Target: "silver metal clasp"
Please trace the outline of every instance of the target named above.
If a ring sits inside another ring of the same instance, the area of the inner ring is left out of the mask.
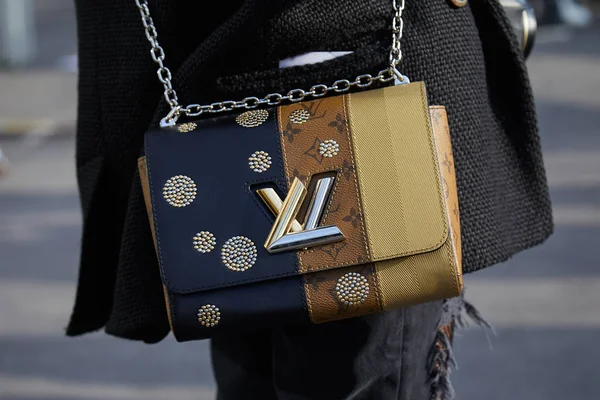
[[[410,83],[410,82],[409,78],[405,75],[404,75],[395,67],[391,67],[391,71],[394,77],[395,77],[394,82],[395,85],[401,85]]]
[[[181,106],[177,106],[177,107],[172,108],[168,114],[160,121],[160,127],[162,128],[171,127],[175,126],[180,116],[181,110]]]

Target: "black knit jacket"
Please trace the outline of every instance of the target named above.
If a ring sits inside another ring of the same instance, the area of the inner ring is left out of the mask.
[[[402,71],[414,81],[425,80],[431,104],[447,106],[457,170],[465,272],[474,271],[506,260],[515,253],[544,241],[552,231],[551,209],[538,136],[534,103],[524,62],[508,22],[497,0],[473,0],[465,7],[456,7],[448,0],[406,0]],[[169,331],[160,277],[136,167],[145,131],[168,111],[150,54],[150,50],[134,0],[77,0],[80,70],[77,149],[77,172],[84,220],[79,281],[76,302],[67,333],[72,336],[104,328],[108,334],[152,343],[162,340]],[[150,0],[150,7],[181,104],[232,100],[307,87],[365,73],[375,74],[386,66],[391,39],[392,0],[235,0],[212,2],[209,9],[204,2],[192,0]],[[306,52],[317,51],[354,51],[351,55],[313,65],[278,69],[279,60]]]

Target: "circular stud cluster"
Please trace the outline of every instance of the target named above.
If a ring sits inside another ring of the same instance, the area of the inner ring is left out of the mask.
[[[303,109],[299,109],[294,111],[290,114],[290,121],[295,124],[302,124],[308,121],[310,117],[310,113],[307,110]]]
[[[221,258],[224,265],[231,270],[241,272],[248,270],[254,265],[257,259],[257,249],[253,241],[246,237],[242,236],[236,236],[226,241],[221,250]]]
[[[216,326],[219,322],[221,318],[220,316],[220,312],[219,308],[214,305],[208,304],[202,306],[198,311],[198,320],[200,324],[206,327],[212,327]]]
[[[324,142],[320,143],[319,150],[319,154],[320,154],[324,157],[331,158],[339,153],[339,144],[334,140],[325,140]]]
[[[241,114],[236,117],[236,121],[239,125],[244,127],[249,128],[257,127],[261,125],[268,119],[269,115],[268,111],[264,110],[251,110]]]
[[[255,151],[249,158],[249,166],[253,171],[258,173],[262,173],[266,171],[271,167],[272,163],[271,158],[267,152],[261,151]]]
[[[178,127],[178,131],[184,133],[186,133],[191,132],[197,128],[197,124],[192,122],[188,123],[184,123],[179,125]]]
[[[170,205],[176,207],[185,207],[192,203],[196,196],[197,190],[196,185],[190,177],[182,175],[178,175],[169,179],[163,187],[163,196]]]
[[[216,240],[214,235],[210,232],[205,231],[201,231],[194,236],[193,241],[194,248],[197,252],[204,253],[208,253],[213,250],[216,244]]]
[[[351,306],[363,303],[367,298],[369,294],[369,285],[367,279],[359,273],[354,272],[350,272],[339,278],[335,288],[336,293],[340,301],[345,304]]]

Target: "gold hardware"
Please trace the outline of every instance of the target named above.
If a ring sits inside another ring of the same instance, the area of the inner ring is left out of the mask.
[[[280,212],[284,203],[274,189],[268,188],[263,189],[258,189],[257,193],[261,199],[267,206],[273,215],[277,216]],[[302,226],[295,218],[292,223],[291,232],[298,232],[303,230]]]
[[[290,115],[290,121],[294,124],[302,124],[308,121],[310,117],[310,113],[306,110],[304,109],[300,109],[293,111]]]
[[[275,222],[265,242],[265,248],[271,253],[301,249],[337,242],[345,239],[344,235],[336,226],[316,227],[326,205],[326,200],[331,189],[334,178],[329,177],[320,180],[309,204],[308,216],[307,221],[311,221],[309,226],[298,230],[294,223],[298,224],[296,218],[307,193],[307,189],[298,178],[295,178],[285,199],[279,207],[279,198],[274,191],[266,189],[258,189],[258,194],[276,216]]]
[[[178,131],[183,133],[187,133],[191,132],[197,128],[197,124],[193,122],[188,122],[190,123],[184,123],[178,126]]]
[[[232,271],[241,272],[248,270],[254,265],[257,259],[257,248],[252,240],[243,236],[236,236],[226,241],[221,250],[221,259],[223,264]]]
[[[205,231],[201,231],[194,236],[193,241],[194,248],[197,252],[204,253],[208,253],[213,250],[216,244],[216,240],[214,235],[210,232]]]
[[[339,144],[334,140],[325,140],[324,142],[320,143],[319,150],[319,154],[327,158],[331,158],[339,153]]]
[[[266,171],[271,167],[272,163],[271,158],[267,152],[261,151],[255,151],[249,158],[249,166],[253,171],[258,173],[262,173]]]
[[[339,278],[335,288],[335,290],[339,300],[344,304],[350,306],[361,304],[366,300],[369,294],[369,287],[368,280],[360,274],[355,272],[350,272]]]
[[[202,326],[208,327],[212,327],[216,326],[219,322],[221,318],[221,314],[219,308],[214,305],[208,304],[202,306],[198,311],[198,320]]]
[[[241,126],[248,128],[252,128],[257,127],[261,125],[268,119],[269,115],[268,111],[260,109],[262,110],[253,110],[247,111],[241,114],[236,117],[236,122]]]
[[[277,216],[271,232],[269,234],[265,243],[265,247],[268,250],[271,245],[289,232],[293,221],[295,220],[305,196],[306,198],[307,191],[306,187],[302,184],[298,178],[295,178],[285,199],[282,206],[281,211]]]
[[[463,7],[467,5],[468,1],[469,0],[450,0],[452,4],[456,7]]]
[[[163,188],[163,196],[169,205],[176,207],[184,207],[192,203],[196,196],[197,190],[196,185],[190,177],[182,175],[178,175],[168,179]]]

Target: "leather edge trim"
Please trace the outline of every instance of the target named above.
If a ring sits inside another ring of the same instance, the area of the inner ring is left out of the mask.
[[[158,252],[158,248],[156,242],[154,226],[153,211],[150,196],[150,192],[148,174],[146,161],[146,157],[144,155],[138,159],[138,170],[145,204],[153,239],[155,246],[155,251]],[[172,332],[174,332],[173,323],[171,302],[166,285],[162,284],[169,324]]]
[[[450,248],[454,250],[451,255],[451,261],[455,283],[459,293],[463,290],[462,252],[460,236],[461,235],[460,216],[460,209],[458,195],[458,189],[456,183],[449,189],[453,192],[449,197],[456,197],[458,217],[457,215],[457,226],[453,226],[452,218],[448,200],[445,200],[447,218],[449,222],[449,229],[448,240],[450,243]],[[433,111],[439,111],[441,116],[444,120],[444,124],[446,128],[445,133],[441,133],[448,142],[447,150],[450,154],[452,158],[452,165],[449,166],[452,175],[456,176],[453,149],[449,132],[449,121],[446,108],[440,105],[430,106],[430,113],[433,118]],[[435,142],[438,165],[440,169],[440,175],[442,178],[440,155],[438,151],[438,140],[435,133],[433,137]],[[459,237],[457,242],[454,238],[453,232],[456,232]]]

